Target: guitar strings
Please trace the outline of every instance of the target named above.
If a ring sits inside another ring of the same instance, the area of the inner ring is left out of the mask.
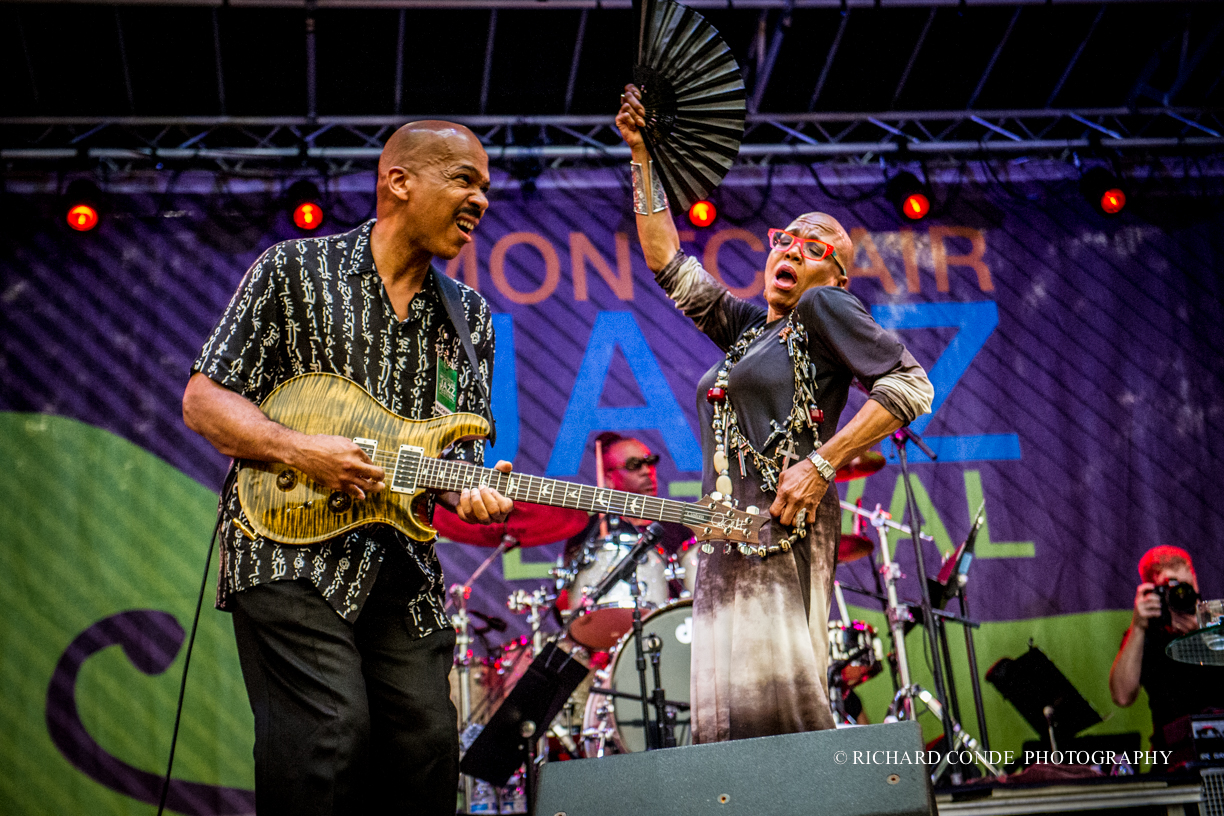
[[[712,511],[684,502],[660,497],[646,496],[528,474],[506,473],[461,460],[448,460],[432,458],[418,453],[418,481],[423,477],[433,477],[431,481],[440,481],[438,488],[456,490],[475,487],[483,477],[485,482],[498,481],[501,489],[506,489],[506,482],[512,478],[524,483],[515,492],[524,497],[518,500],[530,502],[533,492],[537,501],[542,498],[566,497],[570,488],[578,488],[577,505],[589,504],[591,509],[603,508],[607,512],[639,512],[631,509],[633,502],[640,500],[645,511],[641,517],[658,516],[660,521],[682,523],[688,514],[690,522],[708,523],[713,517]],[[393,474],[400,463],[400,453],[377,449],[371,459],[373,463]],[[596,502],[601,493],[607,497],[604,502]],[[652,513],[647,509],[654,503],[658,509]]]

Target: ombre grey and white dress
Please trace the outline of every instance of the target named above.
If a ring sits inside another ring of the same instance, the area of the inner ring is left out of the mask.
[[[715,541],[713,553],[700,555],[694,598],[691,695],[694,742],[701,743],[833,728],[826,678],[828,659],[827,622],[840,526],[838,493],[828,490],[807,535],[789,551],[762,557],[744,555]],[[794,314],[807,330],[809,356],[816,369],[817,401],[825,416],[818,433],[824,442],[834,435],[853,378],[859,379],[882,406],[905,423],[930,410],[933,389],[923,369],[897,339],[883,330],[856,297],[838,287],[816,287],[802,294]],[[764,306],[734,297],[695,260],[680,252],[655,278],[677,305],[725,353],[745,331],[764,325],[765,329],[730,372],[728,392],[744,435],[758,451],[769,436],[771,418],[783,423],[791,412],[795,374],[785,345],[778,340],[785,318],[768,323]],[[704,491],[714,490],[712,408],[705,399],[722,361],[700,379],[697,402],[702,434]],[[734,498],[744,507],[755,504],[765,514],[775,497],[764,492],[747,456],[745,477],[741,478],[736,452],[728,451]],[[763,544],[786,537],[790,533],[773,518],[762,530]],[[813,450],[812,432],[807,430],[795,441],[800,456]]]

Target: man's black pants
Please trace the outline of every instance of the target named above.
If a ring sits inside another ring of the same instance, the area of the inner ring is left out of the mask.
[[[341,618],[308,580],[281,581],[250,588],[233,596],[233,620],[240,661],[255,721],[255,767],[258,816],[347,816],[351,814],[408,814],[424,816],[454,816],[458,774],[457,712],[450,700],[448,678],[456,635],[449,629],[416,639],[409,636],[396,568],[386,568],[405,556],[388,553],[372,592],[354,625]]]

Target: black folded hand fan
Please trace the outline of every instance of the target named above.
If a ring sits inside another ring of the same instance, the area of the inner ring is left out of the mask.
[[[702,16],[672,0],[635,0],[634,9],[639,12],[640,28],[633,78],[640,91],[645,112],[644,140],[669,201],[687,210],[693,203],[706,197],[723,179],[737,155],[744,131],[746,96],[740,68],[718,31]]]

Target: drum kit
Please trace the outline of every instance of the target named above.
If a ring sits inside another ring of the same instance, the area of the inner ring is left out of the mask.
[[[627,521],[611,519],[606,536],[597,532],[552,573],[556,582],[533,591],[516,590],[507,601],[509,610],[526,615],[530,634],[489,649],[490,655],[478,661],[472,654],[473,634],[486,635],[489,630],[472,627],[473,618],[483,617],[465,608],[471,585],[493,560],[509,549],[555,542],[583,531],[591,520],[585,512],[519,503],[503,525],[469,525],[439,506],[433,523],[442,536],[465,543],[497,547],[465,585],[451,588],[457,638],[456,665],[451,677],[462,730],[487,720],[546,642],[552,641],[593,670],[566,703],[547,733],[547,750],[552,757],[593,757],[646,749],[647,740],[641,695],[624,691],[639,687],[636,655],[640,646],[650,666],[658,668],[664,715],[678,745],[689,745],[688,712],[692,590],[695,582],[698,547],[693,539],[685,542],[677,553],[669,553],[660,545],[647,545],[635,559],[636,582],[619,576],[643,535]],[[545,632],[549,621],[560,623],[560,632]],[[634,634],[635,612],[638,616],[643,635]]]
[[[465,585],[452,587],[458,653],[451,685],[456,686],[461,728],[483,721],[495,709],[544,643],[550,640],[594,669],[549,729],[551,753],[587,757],[644,750],[648,742],[640,694],[627,692],[640,687],[635,656],[640,645],[659,670],[659,689],[666,691],[662,711],[678,745],[689,744],[690,651],[692,636],[692,600],[700,549],[696,541],[689,538],[672,554],[659,545],[648,547],[636,560],[636,592],[631,580],[607,581],[626,561],[642,534],[626,520],[611,518],[551,571],[556,583],[532,591],[518,590],[507,599],[509,610],[526,615],[530,634],[489,649],[490,655],[477,661],[472,654],[474,613],[465,608],[471,586],[488,565],[508,549],[552,543],[578,534],[591,523],[586,512],[519,502],[503,524],[471,525],[439,506],[433,522],[442,536],[459,542],[496,548]],[[830,665],[837,669],[830,683],[843,694],[880,673],[886,658],[873,626],[850,619],[838,587],[840,617],[829,621]],[[885,465],[882,455],[869,451],[838,472],[838,481],[862,478]],[[860,534],[845,534],[839,543],[838,562],[852,561],[872,554],[874,543]],[[634,632],[634,611],[641,615],[644,644]],[[560,633],[543,631],[549,620],[560,624]],[[488,634],[488,628],[474,628],[478,635]]]
[[[623,519],[608,518],[552,571],[555,582],[530,592],[519,589],[508,598],[508,609],[526,616],[530,634],[488,649],[489,655],[477,661],[472,653],[473,635],[488,635],[489,627],[472,629],[473,617],[487,619],[465,608],[471,586],[487,566],[509,549],[554,543],[577,535],[592,524],[586,512],[519,502],[503,525],[470,525],[438,506],[433,524],[450,540],[496,548],[465,584],[451,588],[457,637],[456,664],[452,677],[464,745],[496,709],[537,654],[550,642],[589,668],[587,678],[571,694],[554,721],[539,731],[538,753],[547,759],[590,758],[690,743],[690,665],[693,621],[691,600],[696,583],[699,547],[692,538],[671,554]],[[892,713],[902,719],[914,717],[912,697],[921,697],[924,691],[910,685],[901,630],[890,632],[895,656],[887,655],[880,636],[870,624],[850,618],[840,583],[833,582],[836,607],[828,622],[830,706],[839,725],[854,724],[844,705],[850,691],[879,675],[888,664],[900,691]],[[889,555],[888,530],[909,534],[910,528],[892,521],[883,510],[868,511],[842,501],[842,507],[856,516],[855,532],[841,535],[838,548],[839,564],[880,553],[880,573],[889,591],[871,594],[887,603],[890,622],[899,621],[893,610],[905,607],[896,597],[897,568]],[[837,482],[861,478],[879,470],[886,463],[882,455],[869,451],[838,470]],[[858,530],[860,519],[874,526],[878,544]],[[653,674],[653,692],[648,688],[647,673]],[[469,779],[466,801],[472,802]]]

